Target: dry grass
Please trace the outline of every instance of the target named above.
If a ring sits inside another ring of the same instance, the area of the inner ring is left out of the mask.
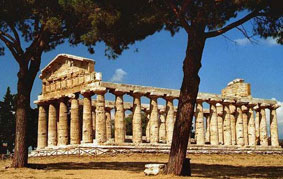
[[[74,179],[85,178],[112,178],[116,179],[125,178],[171,178],[184,178],[182,177],[178,177],[162,175],[152,177],[144,176],[143,172],[145,163],[165,163],[168,159],[168,155],[162,154],[120,154],[115,156],[105,155],[90,157],[66,156],[32,158],[28,161],[31,163],[31,168],[19,169],[4,169],[4,167],[10,164],[11,160],[0,161],[0,179],[13,178],[36,178],[57,179],[70,178]],[[192,166],[192,176],[195,178],[283,178],[283,155],[249,155],[245,154],[223,155],[203,155],[190,155]]]

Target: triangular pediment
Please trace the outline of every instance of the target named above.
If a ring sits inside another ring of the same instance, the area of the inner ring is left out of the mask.
[[[95,62],[93,60],[86,58],[76,56],[67,54],[59,54],[43,69],[42,69],[40,77],[43,81],[53,81],[59,79],[63,79],[69,75],[76,74],[76,73],[81,74],[89,74],[94,72],[94,66]]]

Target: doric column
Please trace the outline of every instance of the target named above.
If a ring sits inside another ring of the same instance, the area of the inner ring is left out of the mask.
[[[256,111],[255,124],[256,138],[256,145],[260,145],[260,110],[259,105],[257,105],[254,107],[255,113]]]
[[[37,145],[37,149],[42,149],[46,147],[47,145],[47,115],[46,106],[42,104],[39,105],[38,123],[38,136]]]
[[[157,95],[150,95],[150,112],[151,110],[150,117],[150,143],[158,143],[159,141],[159,124],[158,109],[158,105],[157,101],[158,97]]]
[[[106,142],[106,123],[105,106],[105,99],[104,95],[106,92],[106,88],[100,88],[95,91],[95,94],[97,94],[96,111],[96,137],[97,143],[101,144],[102,143]]]
[[[265,110],[267,106],[268,108],[268,104],[262,103],[260,105],[260,145],[263,146],[268,146],[268,142],[267,127],[266,115],[266,111]]]
[[[231,124],[231,114],[229,105],[235,101],[229,100],[224,100],[222,104],[223,104],[223,120],[224,118],[223,125],[224,141],[224,145],[232,145],[232,141]]]
[[[165,109],[161,109],[159,113],[160,114],[160,118],[159,133],[159,141],[162,142],[166,142],[166,111]]]
[[[232,145],[236,145],[237,144],[236,133],[236,116],[235,118],[236,114],[236,108],[234,104],[230,104],[229,107],[231,115],[230,114],[231,132]]]
[[[57,110],[55,104],[51,103],[50,105],[49,103],[49,107],[48,122],[48,146],[56,146],[57,144]]]
[[[270,127],[271,141],[271,145],[277,147],[279,146],[278,131],[278,127],[277,118],[276,109],[280,107],[280,105],[276,104],[275,105],[271,105],[270,108]]]
[[[224,138],[223,133],[223,107],[221,103],[217,103],[216,105],[217,109],[217,116],[218,120],[217,118],[218,124],[218,130],[219,144],[223,144],[224,143],[223,138]]]
[[[254,113],[253,108],[257,105],[255,104],[250,102],[247,106],[248,108],[248,135],[249,145],[251,146],[255,146],[256,144],[256,135],[255,124]]]
[[[135,91],[132,93],[133,99],[133,120],[132,125],[133,135],[132,139],[133,143],[142,143],[142,124],[141,107],[141,99],[142,93],[138,92],[139,91]]]
[[[203,145],[205,144],[204,127],[204,122],[203,107],[202,102],[203,104],[203,100],[199,99],[197,99],[196,110],[196,118],[195,116],[196,122],[196,134],[195,132],[196,144],[199,145]]]
[[[93,133],[92,122],[92,105],[91,98],[92,94],[89,92],[85,93],[82,93],[83,97],[84,95],[83,102],[83,117],[82,138],[82,142],[85,143],[92,143],[93,141],[93,136],[92,131]]]
[[[105,109],[106,123],[106,140],[112,139],[111,138],[112,134],[112,130],[111,117],[111,108],[106,107]]]
[[[147,121],[146,128],[146,142],[150,142],[150,110],[146,110]]]
[[[81,130],[80,121],[79,104],[78,95],[77,95],[72,98],[71,99],[71,113],[70,130],[70,143],[73,144],[80,144],[81,138]]]
[[[119,89],[117,89],[112,93],[116,95],[115,104],[115,139],[115,143],[120,144],[125,142],[126,129],[125,128],[125,116],[124,109],[123,96],[125,93],[125,92]]]
[[[91,114],[92,118],[92,127],[93,131],[92,129],[93,133],[92,131],[93,137],[95,139],[96,139],[96,135],[95,137],[96,133],[96,112],[95,114],[96,109],[95,106],[92,106],[92,116]]]
[[[237,145],[239,145],[244,146],[245,142],[244,141],[243,121],[243,117],[242,108],[243,103],[242,102],[238,102],[234,105],[236,105],[236,131]]]
[[[217,109],[216,104],[219,102],[221,102],[220,99],[211,99],[209,100],[210,108],[210,139],[211,145],[219,145],[218,128],[218,124]]]
[[[166,96],[165,101],[166,99],[166,114],[167,112],[166,117],[166,142],[167,144],[171,144],[172,142],[174,126],[174,107],[173,102],[174,98],[169,96]]]
[[[67,108],[66,99],[60,99],[59,108],[59,115],[58,132],[58,145],[67,145],[69,141],[69,136],[68,123]]]
[[[206,126],[205,141],[206,143],[210,143],[210,116],[209,118],[210,114],[208,113],[204,113],[204,117],[206,118]]]
[[[243,105],[242,108],[243,123],[243,127],[244,141],[244,145],[249,145],[248,136],[248,110],[247,106]]]

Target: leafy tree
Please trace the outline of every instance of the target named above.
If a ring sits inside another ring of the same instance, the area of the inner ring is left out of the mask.
[[[174,128],[173,137],[169,159],[166,171],[169,174],[181,175],[186,173],[183,165],[186,155],[189,135],[191,131],[192,121],[196,99],[198,93],[200,80],[198,73],[201,67],[201,60],[206,40],[223,34],[231,30],[236,28],[242,32],[244,36],[250,39],[250,35],[247,32],[241,25],[248,21],[253,21],[253,35],[258,35],[264,38],[271,37],[276,39],[278,43],[283,44],[282,22],[283,9],[281,1],[275,0],[177,0],[143,0],[134,3],[128,0],[121,1],[107,0],[100,3],[100,7],[107,8],[115,7],[119,14],[114,22],[108,28],[104,28],[102,32],[108,32],[106,37],[99,34],[100,30],[95,28],[87,33],[88,38],[83,41],[90,47],[96,43],[97,36],[101,37],[110,48],[114,57],[119,54],[130,45],[136,41],[141,40],[157,31],[164,29],[170,31],[172,36],[182,28],[187,32],[187,44],[186,55],[183,64],[183,71],[184,75],[180,93],[177,116]]]
[[[3,102],[0,103],[0,145],[4,144],[2,143],[7,143],[7,148],[10,153],[13,153],[15,137],[15,99],[16,95],[12,95],[9,87],[8,87],[5,95],[4,98]]]

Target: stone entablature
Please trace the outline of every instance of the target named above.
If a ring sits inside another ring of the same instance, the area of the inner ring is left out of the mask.
[[[131,110],[133,115],[131,140],[133,144],[149,143],[154,144],[162,143],[171,144],[174,126],[176,118],[176,108],[173,104],[173,100],[178,100],[180,92],[179,90],[125,84],[121,84],[102,81],[101,74],[94,71],[94,62],[89,59],[64,54],[58,56],[46,67],[42,71],[40,77],[43,82],[43,92],[35,103],[39,105],[38,140],[38,148],[70,145],[90,144],[94,141],[100,145],[108,143],[114,140],[115,145],[126,143],[126,139],[125,110]],[[279,106],[277,105],[275,100],[270,100],[253,98],[250,93],[250,85],[240,80],[236,80],[231,83],[222,91],[222,95],[207,93],[199,93],[197,99],[194,121],[195,137],[189,141],[197,145],[226,146],[250,146],[259,147],[271,145],[273,147],[278,147],[278,131],[276,110]],[[148,119],[146,125],[146,136],[142,136],[142,126],[141,113],[146,113]],[[115,97],[115,101],[105,101],[105,93],[112,93]],[[130,103],[124,101],[124,94],[132,95],[133,101]],[[150,104],[141,104],[141,97],[146,97],[150,99]],[[158,98],[162,98],[166,101],[165,105],[158,104]],[[267,124],[267,118],[266,111],[270,111],[270,124]],[[111,114],[111,109],[115,109],[114,117]],[[114,129],[114,138],[112,139],[112,129]],[[267,130],[268,125],[270,125],[270,134]],[[204,109],[205,105],[209,106],[209,109]],[[114,118],[114,126],[110,120]],[[96,100],[91,99],[95,94]],[[84,97],[81,100],[80,95]]]

